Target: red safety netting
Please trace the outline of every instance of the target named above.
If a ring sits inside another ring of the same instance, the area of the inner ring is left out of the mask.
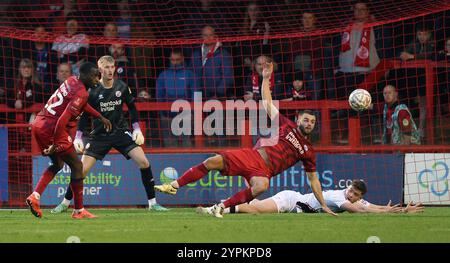
[[[31,153],[36,154],[28,125],[62,81],[70,74],[77,74],[79,64],[84,61],[96,62],[102,55],[112,55],[116,60],[116,75],[128,84],[137,100],[141,127],[146,137],[144,148],[147,152],[210,152],[227,148],[251,147],[257,137],[249,134],[243,136],[236,133],[237,127],[249,123],[232,120],[235,124],[230,135],[207,136],[203,134],[174,136],[171,130],[171,123],[175,115],[168,112],[174,100],[183,99],[192,102],[194,92],[201,92],[202,100],[217,99],[225,104],[225,100],[261,100],[262,64],[271,60],[276,64],[272,82],[272,96],[280,102],[281,112],[293,120],[300,109],[312,109],[317,116],[318,123],[311,137],[319,151],[353,153],[405,151],[448,151],[450,128],[449,90],[450,36],[449,1],[372,1],[357,3],[353,1],[312,1],[306,4],[295,1],[107,1],[3,1],[0,5],[0,123],[8,128],[9,179],[11,198],[22,202],[23,195],[31,190]],[[383,115],[384,100],[383,91],[387,85],[395,87],[398,93],[398,101],[409,108],[410,115],[400,114],[400,130],[416,134],[421,146],[405,148],[390,145],[393,139],[382,142],[386,120]],[[359,113],[350,108],[347,101],[350,93],[357,88],[369,90],[374,106]],[[205,112],[200,118],[200,123],[211,114]],[[231,117],[225,113],[223,124]],[[357,53],[365,48],[368,52]]]

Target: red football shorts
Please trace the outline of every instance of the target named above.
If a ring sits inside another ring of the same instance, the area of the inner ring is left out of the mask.
[[[224,161],[224,169],[222,172],[223,175],[234,176],[239,175],[245,178],[249,183],[251,178],[255,176],[259,176],[266,177],[270,179],[271,172],[265,163],[263,159],[257,151],[252,149],[241,149],[237,150],[231,150],[218,153],[223,157]]]
[[[41,116],[38,116],[35,120],[32,126],[32,131],[33,135],[39,146],[42,153],[46,149],[53,144],[59,145],[55,153],[59,155],[63,155],[68,153],[74,150],[72,137],[73,138],[76,131],[76,126],[71,129],[67,129],[61,134],[54,138],[54,131],[56,123],[55,121]]]

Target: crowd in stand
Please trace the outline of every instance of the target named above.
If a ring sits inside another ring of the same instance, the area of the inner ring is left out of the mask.
[[[170,23],[144,12],[137,15],[130,1],[118,0],[110,16],[80,9],[87,1],[78,1],[64,0],[62,5],[48,12],[49,17],[34,26],[34,41],[14,39],[1,39],[1,68],[0,103],[14,109],[21,110],[35,103],[44,103],[70,74],[78,74],[79,65],[84,61],[95,61],[103,55],[112,55],[117,63],[117,76],[129,85],[138,102],[155,101],[161,102],[192,98],[195,91],[201,91],[204,99],[230,99],[259,100],[262,78],[262,64],[273,61],[276,65],[271,84],[274,98],[280,100],[327,100],[346,99],[350,92],[364,84],[372,92],[375,103],[382,103],[383,89],[388,84],[398,87],[399,98],[411,107],[416,104],[420,112],[414,115],[419,121],[419,130],[423,133],[425,122],[425,71],[419,68],[394,70],[389,61],[424,60],[450,62],[450,35],[448,31],[450,27],[437,16],[398,25],[366,26],[377,19],[371,12],[371,7],[363,2],[358,2],[348,11],[349,23],[337,34],[310,34],[320,30],[320,20],[326,17],[310,10],[294,13],[284,10],[272,10],[285,19],[281,22],[274,22],[266,16],[258,2],[249,3],[239,19],[234,12],[228,13],[213,1],[193,1],[190,7],[193,11],[178,19],[176,15],[167,11]],[[202,38],[202,45],[176,45],[168,47],[127,46],[123,40],[165,38],[152,29],[156,25],[173,26],[177,32],[184,32],[187,38]],[[449,74],[447,69],[437,71],[436,88],[442,113],[448,115]],[[271,22],[279,27],[281,23],[298,25],[297,32],[304,33],[304,37],[289,38],[269,38],[275,33]],[[161,120],[157,123],[150,123],[148,127],[157,126],[164,130],[168,129],[171,115],[165,111],[155,115],[140,116],[148,120]],[[27,123],[32,116],[0,112],[0,123]],[[240,28],[239,35],[260,36],[257,40],[221,41],[224,36],[236,34],[235,28]],[[90,43],[90,36],[101,37],[107,44]],[[46,41],[50,32],[58,36],[50,43]],[[96,27],[89,27],[94,22],[102,24],[102,32]],[[399,30],[403,30],[401,36],[395,35]],[[243,24],[238,27],[230,27],[237,23]],[[400,37],[403,43],[396,44]],[[335,116],[342,118],[337,111]],[[373,82],[367,83],[372,76]],[[178,4],[187,4],[185,0]],[[162,7],[160,14],[165,14]]]

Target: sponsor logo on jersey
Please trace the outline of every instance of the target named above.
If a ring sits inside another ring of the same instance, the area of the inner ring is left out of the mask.
[[[99,100],[104,98],[103,94],[100,94],[98,98]]]
[[[121,67],[120,66],[117,70],[118,75],[119,74],[123,73],[124,69]]]
[[[120,99],[118,100],[117,100],[106,102],[100,102],[100,110],[101,112],[105,112],[114,111],[115,110],[115,106],[121,106],[122,104],[122,100]]]
[[[26,91],[26,97],[28,98],[32,96],[33,94],[32,90],[30,89]]]
[[[122,93],[120,92],[122,91],[116,91],[115,95],[117,96],[115,97],[120,97]]]
[[[287,140],[298,150],[300,154],[304,154],[304,150],[302,146],[299,142],[297,138],[295,137],[294,132],[293,133],[292,131],[288,133],[285,138]]]
[[[409,120],[407,119],[403,119],[402,124],[403,122],[403,126],[408,126],[409,124]]]
[[[77,107],[80,106],[82,100],[80,99],[82,98],[78,98],[74,101],[73,105]]]

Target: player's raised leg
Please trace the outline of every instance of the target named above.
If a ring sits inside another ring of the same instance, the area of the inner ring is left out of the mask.
[[[63,165],[63,161],[55,155],[49,156],[52,161],[52,165],[47,168],[44,172],[32,194],[25,200],[30,209],[31,213],[37,217],[42,218],[42,212],[40,208],[40,197],[46,188],[48,184],[52,181],[55,175],[62,169]]]
[[[194,182],[200,179],[206,175],[210,170],[217,170],[221,171],[224,167],[224,163],[222,155],[216,155],[205,160],[204,162],[192,167],[184,173],[181,177],[174,181],[169,184],[158,185],[154,188],[161,192],[174,195],[177,192],[178,188],[182,187],[187,184]]]
[[[154,211],[167,211],[170,210],[160,205],[156,201],[154,185],[154,179],[149,161],[146,157],[144,152],[141,147],[134,147],[128,154],[131,159],[138,165],[140,169],[142,182],[144,186],[147,195],[149,210]]]
[[[70,185],[66,188],[66,192],[63,201],[57,206],[51,210],[51,213],[55,214],[60,213],[67,211],[68,208],[73,198],[73,192],[70,186]],[[95,164],[97,160],[94,157],[87,155],[84,154],[81,159],[81,161],[83,165],[83,178],[85,178],[87,174]]]
[[[75,208],[71,218],[77,219],[88,218],[95,218],[96,216],[90,213],[84,208],[83,203],[83,182],[84,178],[83,171],[83,163],[79,160],[76,152],[73,151],[61,157],[69,166],[71,170],[71,179],[70,186],[73,192],[74,198],[74,204]]]

